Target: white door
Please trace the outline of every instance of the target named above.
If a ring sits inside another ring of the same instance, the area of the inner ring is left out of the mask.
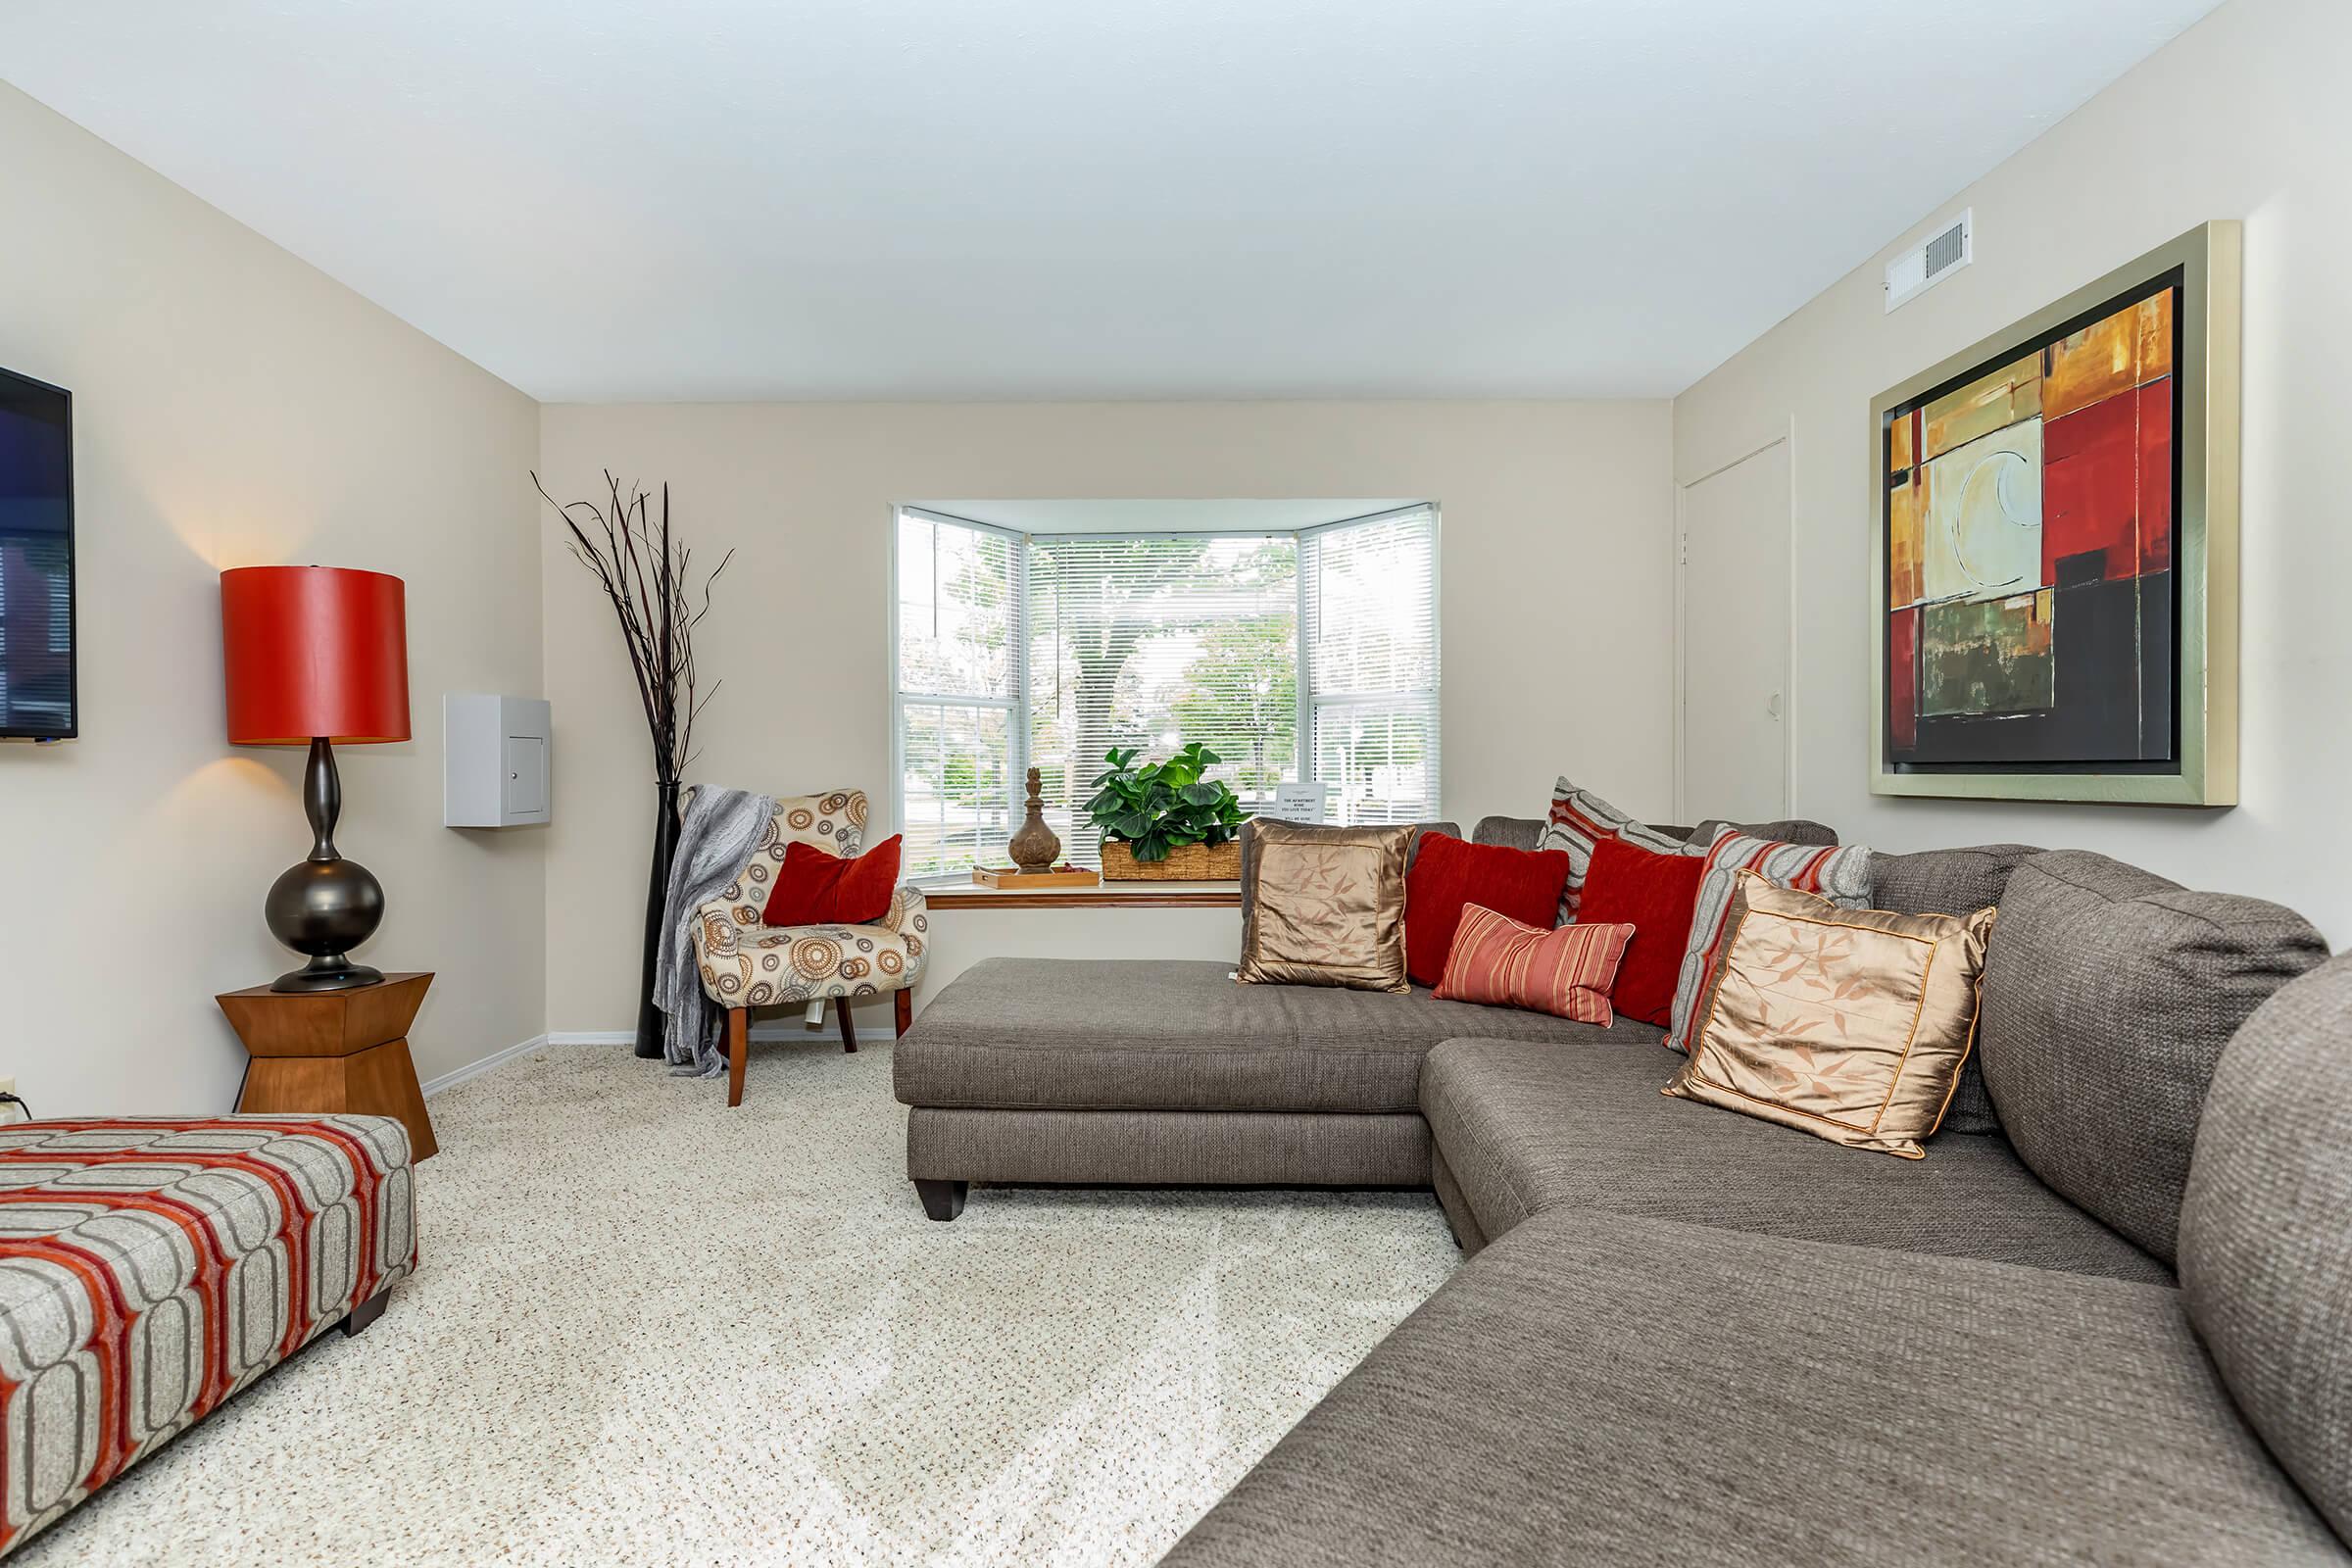
[[[1788,444],[1784,438],[1681,487],[1678,511],[1683,533],[1683,722],[1681,810],[1685,822],[1716,817],[1737,821],[1771,820],[1788,814],[1787,676],[1790,640],[1790,499]]]

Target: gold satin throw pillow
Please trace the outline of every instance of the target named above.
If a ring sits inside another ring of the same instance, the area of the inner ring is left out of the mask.
[[[1690,1058],[1663,1092],[1766,1119],[1848,1147],[1923,1158],[1921,1143],[1938,1128],[1975,1039],[1984,947],[1996,913],[1990,906],[1966,916],[1849,909],[1742,870],[1739,875],[1719,960],[1697,1008]]]
[[[1405,866],[1414,827],[1337,827],[1260,820],[1253,825],[1252,855],[1246,870],[1250,908],[1237,977],[1243,982],[1324,986],[1402,993],[1410,991],[1405,968]]]

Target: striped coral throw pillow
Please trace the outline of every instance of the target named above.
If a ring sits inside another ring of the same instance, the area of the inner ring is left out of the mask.
[[[1608,997],[1619,965],[1637,927],[1630,924],[1574,924],[1547,930],[1525,924],[1473,903],[1465,906],[1435,996],[1440,999],[1519,1007],[1605,1027],[1615,1020]]]

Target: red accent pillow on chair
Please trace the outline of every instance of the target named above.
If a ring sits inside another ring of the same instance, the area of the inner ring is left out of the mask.
[[[789,846],[762,913],[763,923],[771,928],[827,924],[869,925],[880,921],[890,909],[899,878],[903,835],[894,835],[860,856],[845,859],[808,843],[794,842]]]
[[[1480,845],[1431,831],[1419,835],[1416,854],[1406,877],[1405,940],[1407,976],[1415,984],[1434,986],[1442,979],[1466,906],[1480,906],[1519,923],[1551,930],[1571,862],[1567,851],[1524,851],[1501,846]]]
[[[1703,858],[1654,853],[1618,839],[1597,840],[1576,913],[1577,923],[1616,923],[1634,926],[1636,933],[1618,968],[1610,996],[1616,1012],[1646,1023],[1669,1024],[1675,993],[1706,861]]]

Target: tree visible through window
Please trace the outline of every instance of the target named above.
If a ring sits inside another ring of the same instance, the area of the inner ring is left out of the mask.
[[[1110,749],[1133,747],[1153,758],[1199,740],[1224,760],[1213,771],[1253,807],[1270,804],[1276,785],[1308,776],[1334,784],[1338,821],[1412,820],[1434,814],[1437,803],[1434,513],[1418,507],[1402,514],[1294,534],[1025,535],[907,509],[900,516],[897,563],[899,807],[910,876],[956,874],[974,862],[999,863],[1019,810],[1024,768],[1038,766],[1050,820],[1074,862],[1099,864],[1099,843],[1076,815]]]
[[[1298,547],[1292,536],[1178,536],[1151,538],[1035,537],[1028,550],[1030,756],[1041,771],[1050,821],[1079,863],[1092,863],[1098,847],[1074,822],[1108,751],[1131,746],[1153,758],[1197,740],[1225,760],[1210,774],[1231,783],[1247,804],[1270,799],[1275,784],[1297,776]]]

